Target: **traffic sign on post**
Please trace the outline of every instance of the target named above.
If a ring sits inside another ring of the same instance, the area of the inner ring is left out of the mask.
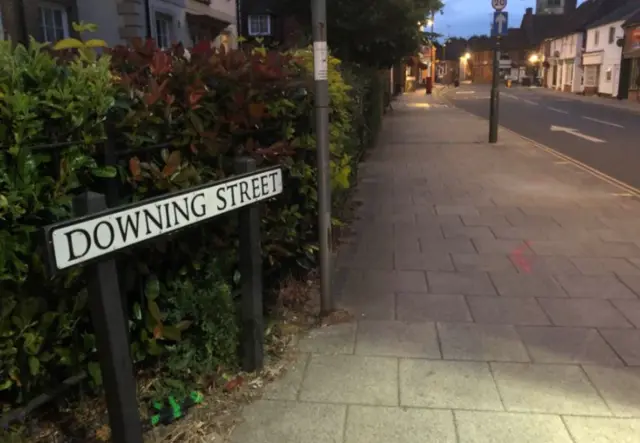
[[[497,11],[502,11],[507,5],[507,0],[492,0],[492,7]]]
[[[508,31],[508,12],[496,11],[494,13],[491,32],[491,36],[495,37],[507,35]]]

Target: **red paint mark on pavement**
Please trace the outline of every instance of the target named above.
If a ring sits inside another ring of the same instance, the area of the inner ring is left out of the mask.
[[[529,261],[524,257],[523,253],[526,248],[530,246],[530,242],[528,240],[523,242],[524,244],[517,248],[511,253],[511,257],[517,268],[526,273],[531,273],[531,265]]]

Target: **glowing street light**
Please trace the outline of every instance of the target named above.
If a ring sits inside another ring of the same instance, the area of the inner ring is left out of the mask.
[[[469,60],[471,58],[471,54],[468,52],[466,52],[464,56],[465,60]]]
[[[529,58],[529,62],[533,64],[533,63],[537,63],[539,60],[539,56],[536,54],[532,54]]]

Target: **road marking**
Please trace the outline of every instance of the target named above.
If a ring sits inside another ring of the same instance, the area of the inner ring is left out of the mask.
[[[520,98],[512,94],[507,93],[503,92],[500,94],[505,97],[510,98],[517,100],[520,100]]]
[[[586,116],[582,116],[583,119],[585,119],[603,124],[619,128],[624,129],[624,126],[614,123]]]
[[[612,195],[619,197],[633,197],[634,195],[628,192],[624,192],[626,193],[613,193]]]
[[[536,102],[534,102],[526,99],[522,99],[522,101],[526,103],[532,105],[536,105],[537,107],[538,103]]]
[[[555,164],[562,165],[571,164],[571,162],[565,161],[556,161]]]
[[[568,112],[563,110],[552,107],[548,107],[549,110],[560,113],[567,114],[568,114]]]
[[[601,139],[584,134],[582,134],[579,130],[572,128],[565,127],[552,125],[549,129],[553,132],[564,132],[589,141],[596,143],[605,143],[605,141]]]
[[[473,94],[476,92],[474,91],[456,91],[456,94]]]

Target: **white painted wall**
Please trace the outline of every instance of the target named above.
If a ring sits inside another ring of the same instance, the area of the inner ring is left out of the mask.
[[[557,60],[560,80],[557,85],[557,89],[563,90],[565,84],[571,86],[571,92],[582,92],[583,86],[581,83],[583,70],[581,65],[581,60],[583,49],[583,33],[574,33],[572,34],[554,39],[551,43],[551,53],[553,57],[556,52],[559,54]]]
[[[622,48],[618,47],[616,43],[617,39],[624,37],[624,31],[622,27],[623,21],[617,21],[605,25],[590,29],[587,32],[586,52],[603,51],[602,62],[600,66],[600,75],[598,87],[598,92],[617,96],[620,71],[620,64]],[[609,33],[610,28],[614,28],[615,32],[613,40],[609,42]],[[599,36],[597,45],[596,42],[596,32]],[[606,76],[608,71],[611,77]]]

